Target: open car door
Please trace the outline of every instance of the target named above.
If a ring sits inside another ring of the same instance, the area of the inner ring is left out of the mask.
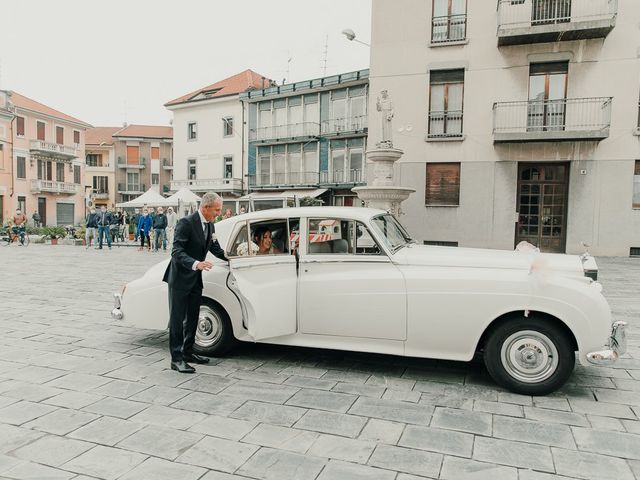
[[[228,282],[229,288],[239,297],[243,315],[243,322],[253,340],[259,340],[293,334],[297,331],[297,266],[296,255],[257,255],[253,256],[231,258],[229,263],[230,271]]]

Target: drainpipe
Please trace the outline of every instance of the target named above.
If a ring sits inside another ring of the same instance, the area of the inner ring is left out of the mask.
[[[241,196],[245,195],[244,180],[245,178],[244,173],[245,145],[244,141],[245,137],[245,104],[244,100],[240,99],[242,106],[242,135],[241,140],[242,144],[241,165]]]
[[[9,136],[10,142],[9,155],[9,159],[11,166],[11,187],[10,198],[14,196],[15,190],[15,185],[13,157],[13,150],[14,146],[13,135],[13,124],[14,120],[18,117],[14,114],[13,118],[10,120],[9,127]]]

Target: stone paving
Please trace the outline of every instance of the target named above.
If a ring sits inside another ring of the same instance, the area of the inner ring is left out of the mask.
[[[566,388],[546,397],[520,396],[501,390],[488,378],[480,363],[438,362],[377,355],[272,346],[243,345],[226,358],[215,359],[190,377],[170,371],[166,333],[128,328],[110,319],[111,294],[164,256],[126,248],[98,251],[73,246],[0,247],[0,327],[3,333],[0,355],[0,477],[14,479],[182,479],[221,480],[234,478],[312,480],[353,479],[392,480],[441,479],[542,480],[557,478],[640,480],[640,259],[598,259],[605,291],[616,317],[630,322],[629,352],[615,367],[577,367]]]

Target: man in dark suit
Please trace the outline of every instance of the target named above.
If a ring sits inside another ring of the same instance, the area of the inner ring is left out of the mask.
[[[170,338],[171,368],[181,373],[192,373],[196,370],[186,362],[203,364],[209,362],[208,358],[194,354],[193,349],[203,287],[202,272],[210,270],[214,265],[205,259],[208,251],[218,258],[228,261],[223,250],[213,235],[215,231],[213,220],[220,214],[222,206],[222,198],[214,193],[208,193],[203,196],[197,212],[178,221],[175,231],[171,260],[165,272],[163,280],[168,283],[170,316]]]

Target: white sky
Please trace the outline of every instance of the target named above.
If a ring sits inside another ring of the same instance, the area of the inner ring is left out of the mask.
[[[369,68],[369,48],[348,40],[340,32],[345,28],[354,29],[359,40],[370,43],[371,0],[325,0],[321,2],[306,0],[101,0],[12,0],[3,4],[0,31],[0,88],[13,90],[96,126],[119,126],[123,122],[143,124],[168,124],[171,115],[162,105],[170,100],[249,68],[280,83],[285,76],[290,82],[323,76],[323,50],[328,36],[327,75]],[[289,73],[287,77],[287,60],[290,56]]]

